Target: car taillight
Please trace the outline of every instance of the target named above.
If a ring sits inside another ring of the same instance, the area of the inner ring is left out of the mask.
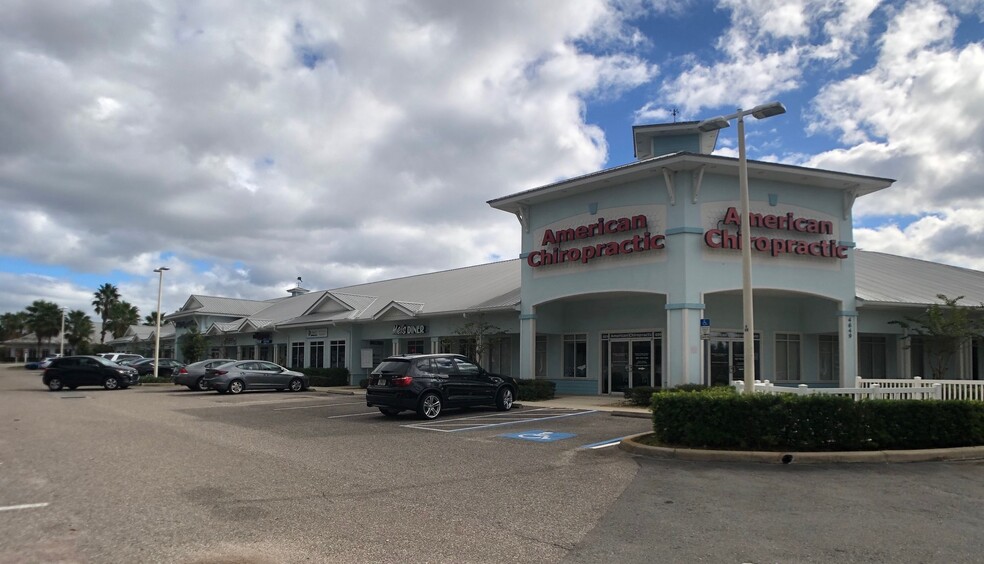
[[[395,377],[391,379],[392,385],[396,387],[407,387],[411,385],[413,378],[410,376],[402,376],[400,377]]]
[[[213,374],[221,376],[222,375],[224,375],[228,373],[228,371],[224,370],[216,370],[212,372],[214,373]]]
[[[186,369],[186,368],[183,367],[179,369],[178,373],[181,374],[186,374],[188,373]]]

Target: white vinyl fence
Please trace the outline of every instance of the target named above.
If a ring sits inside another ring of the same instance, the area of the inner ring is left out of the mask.
[[[857,400],[870,398],[875,399],[916,399],[969,400],[984,401],[984,381],[962,380],[924,380],[918,377],[910,379],[864,379],[858,376],[855,388],[811,388],[804,384],[796,386],[778,386],[767,380],[763,381],[756,380],[754,387],[755,393],[777,394],[782,393],[803,395],[820,394],[848,396]],[[744,382],[737,380],[731,383],[740,394],[744,391]]]

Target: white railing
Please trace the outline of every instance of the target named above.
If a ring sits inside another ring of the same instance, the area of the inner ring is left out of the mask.
[[[935,382],[928,386],[883,387],[877,383],[853,388],[810,388],[805,384],[801,384],[795,387],[785,386],[777,386],[769,381],[755,381],[754,388],[755,393],[810,395],[815,394],[845,396],[852,397],[855,401],[866,399],[944,399],[943,388],[940,383]],[[732,384],[739,393],[744,393],[744,381],[733,381]]]
[[[894,389],[920,387],[932,384],[938,384],[942,389],[942,400],[971,400],[984,401],[984,380],[924,380],[919,377],[915,377],[911,379],[865,379],[858,377],[856,381],[857,388],[865,388],[876,384],[883,389],[890,388]]]

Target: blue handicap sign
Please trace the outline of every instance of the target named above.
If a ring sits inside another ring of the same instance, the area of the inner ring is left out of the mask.
[[[499,435],[501,437],[511,438],[539,442],[551,442],[559,440],[571,438],[576,436],[576,434],[536,430],[521,431],[522,432]]]
[[[711,325],[711,320],[708,318],[704,318],[700,319],[700,326],[703,327],[710,327]]]

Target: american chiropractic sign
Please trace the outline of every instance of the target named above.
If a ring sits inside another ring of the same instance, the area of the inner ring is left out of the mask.
[[[783,255],[794,255],[810,257],[843,259],[847,258],[848,247],[839,243],[835,236],[833,221],[799,216],[792,212],[781,214],[762,214],[752,211],[749,220],[752,229],[769,231],[769,235],[756,235],[752,232],[751,240],[752,250],[776,257]],[[729,207],[715,224],[715,228],[705,229],[704,244],[711,249],[741,250],[740,234],[741,214],[735,207]],[[734,226],[735,230],[731,231],[727,226]]]
[[[599,217],[588,223],[565,227],[552,227],[544,229],[538,238],[541,249],[531,251],[526,258],[527,264],[532,268],[569,263],[587,264],[594,261],[617,256],[622,256],[659,251],[665,248],[665,235],[652,232],[649,219],[644,213],[629,216]]]

